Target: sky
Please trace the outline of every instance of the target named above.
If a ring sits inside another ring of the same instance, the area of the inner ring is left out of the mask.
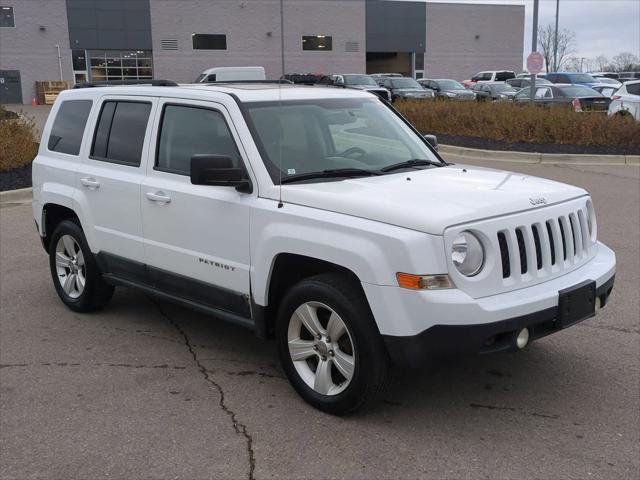
[[[560,0],[559,27],[571,30],[575,33],[575,50],[572,56],[579,57],[594,58],[600,55],[610,58],[623,51],[631,52],[640,57],[640,0]],[[525,5],[525,33],[523,58],[531,52],[533,12],[533,0],[427,0],[432,3],[517,4]],[[555,22],[556,0],[539,0],[539,26]]]

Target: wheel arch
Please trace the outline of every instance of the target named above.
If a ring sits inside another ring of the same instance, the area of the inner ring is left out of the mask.
[[[273,258],[266,287],[265,306],[254,305],[257,314],[255,319],[256,323],[256,334],[261,337],[274,338],[275,321],[279,305],[282,298],[291,287],[302,280],[323,273],[334,273],[341,274],[359,288],[366,301],[366,297],[358,275],[350,268],[325,260],[300,254],[287,252],[281,252]]]
[[[69,207],[55,203],[45,203],[42,209],[41,227],[42,231],[41,233],[42,243],[45,250],[48,251],[51,237],[56,227],[64,220],[74,220],[80,224],[80,219],[74,210]]]

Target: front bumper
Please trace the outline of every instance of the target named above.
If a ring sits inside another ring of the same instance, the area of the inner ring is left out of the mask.
[[[381,286],[364,283],[362,285],[381,333],[391,356],[396,363],[406,365],[419,365],[431,356],[447,353],[481,353],[508,350],[513,344],[511,334],[526,326],[531,328],[532,338],[538,338],[559,330],[556,320],[559,297],[559,292],[588,280],[595,282],[596,293],[603,307],[607,302],[613,286],[615,271],[615,253],[599,242],[596,255],[582,266],[564,275],[536,285],[508,292],[475,299],[459,289],[414,291],[391,286]]]
[[[418,367],[425,364],[430,358],[449,355],[454,355],[494,353],[514,350],[517,335],[525,327],[529,329],[529,341],[534,340],[559,331],[563,329],[557,320],[558,316],[558,307],[552,307],[533,313],[492,323],[465,325],[436,325],[415,336],[400,337],[382,335],[391,359],[396,365],[412,367]],[[606,305],[613,288],[615,277],[611,277],[608,281],[596,289],[596,296],[600,299],[601,308]]]

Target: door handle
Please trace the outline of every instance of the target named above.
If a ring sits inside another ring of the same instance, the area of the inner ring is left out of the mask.
[[[90,189],[96,189],[100,187],[100,182],[95,179],[96,178],[90,177],[86,177],[88,178],[82,178],[80,181],[82,185]]]
[[[167,204],[171,202],[171,198],[161,191],[159,191],[154,193],[152,192],[147,192],[146,195],[147,199],[151,201],[156,202],[160,204]]]

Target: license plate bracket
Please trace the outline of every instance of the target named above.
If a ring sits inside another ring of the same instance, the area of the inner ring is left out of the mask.
[[[596,282],[588,280],[569,288],[565,289],[559,291],[558,312],[557,318],[560,328],[565,328],[591,317],[595,315]]]

